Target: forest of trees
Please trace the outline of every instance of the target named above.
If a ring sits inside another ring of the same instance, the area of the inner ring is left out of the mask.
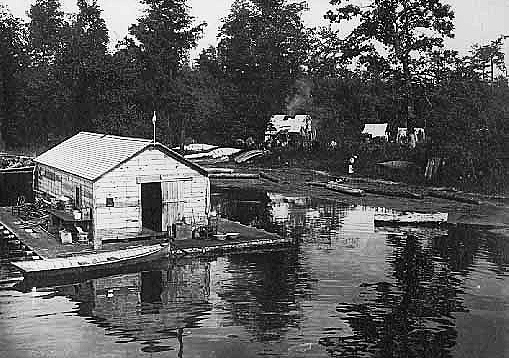
[[[33,0],[26,22],[14,17],[5,6],[0,5],[0,150],[42,149],[81,130],[151,138],[153,110],[157,112],[158,140],[174,146],[189,138],[202,142],[230,144],[236,139],[251,137],[260,142],[269,117],[274,113],[311,114],[319,123],[318,142],[357,143],[364,123],[388,122],[390,127],[425,127],[431,139],[426,148],[428,155],[447,157],[459,167],[461,176],[473,181],[485,178],[493,183],[503,181],[508,167],[509,93],[503,48],[505,37],[501,36],[485,44],[474,44],[465,56],[444,46],[444,39],[454,35],[454,15],[446,0],[368,0],[362,8],[349,1],[332,0],[320,28],[307,28],[300,15],[307,9],[307,3],[284,0],[236,0],[221,25],[217,47],[204,48],[197,59],[190,59],[190,53],[197,45],[206,25],[190,15],[186,0],[140,0],[146,10],[129,29],[129,34],[112,50],[109,46],[108,30],[96,0],[77,0],[78,12],[74,14],[63,13],[59,0]],[[342,36],[341,28],[353,20],[357,25],[349,35]]]

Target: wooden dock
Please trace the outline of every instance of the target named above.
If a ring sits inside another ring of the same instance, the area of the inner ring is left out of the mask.
[[[231,252],[252,250],[253,249],[270,249],[276,247],[287,246],[293,244],[294,240],[291,238],[284,238],[276,234],[268,232],[264,230],[245,225],[222,218],[218,222],[218,232],[223,233],[232,233],[239,234],[234,238],[201,240],[197,239],[177,240],[174,246],[173,252],[176,256],[185,255],[197,256],[206,255],[213,255]]]
[[[111,266],[132,259],[150,259],[150,255],[160,253],[162,239],[156,235],[152,237],[146,233],[144,239],[104,243],[100,250],[94,250],[91,244],[74,242],[70,244],[61,244],[56,237],[44,230],[41,226],[23,220],[12,214],[10,207],[2,207],[0,211],[0,223],[14,238],[34,252],[34,256],[41,259],[34,261],[28,261],[12,262],[15,266],[25,272],[40,272],[50,270],[63,270],[76,269],[83,270],[93,266]],[[252,249],[268,249],[281,246],[286,246],[293,243],[292,238],[283,238],[276,234],[221,218],[218,222],[218,233],[224,233],[208,239],[187,239],[175,240],[166,251],[166,255],[185,256],[191,256],[212,255],[238,251],[246,251]]]

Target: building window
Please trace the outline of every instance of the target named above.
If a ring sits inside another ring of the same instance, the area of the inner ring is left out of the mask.
[[[106,200],[106,207],[114,207],[114,202],[113,198],[109,197],[107,197]]]

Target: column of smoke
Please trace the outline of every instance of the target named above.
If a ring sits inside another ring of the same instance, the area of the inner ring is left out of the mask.
[[[307,111],[312,102],[311,85],[308,81],[300,79],[301,80],[297,80],[294,86],[295,90],[295,94],[287,96],[286,104],[287,114],[290,116],[295,116],[299,112],[303,112],[303,113]]]

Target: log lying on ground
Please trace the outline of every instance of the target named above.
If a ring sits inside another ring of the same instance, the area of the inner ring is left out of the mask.
[[[328,183],[322,182],[310,181],[312,182],[307,182],[307,185],[318,187],[325,188],[327,184]]]
[[[343,184],[339,184],[335,182],[328,182],[325,186],[327,189],[345,194],[356,196],[361,196],[365,195],[363,190],[350,187]]]
[[[428,196],[444,199],[460,202],[465,203],[477,205],[481,205],[483,203],[479,200],[474,198],[469,198],[455,193],[443,191],[435,190],[429,190],[427,193]]]
[[[209,178],[214,179],[259,179],[259,174],[243,173],[211,173],[210,175],[209,173]]]
[[[385,189],[364,188],[363,190],[368,193],[379,195],[400,197],[414,199],[422,199],[425,197],[421,194],[415,193],[414,192],[397,190],[396,191]]]
[[[224,174],[224,173],[228,174],[232,174],[234,171],[233,169],[229,168],[205,168],[209,174]]]
[[[260,178],[268,180],[275,183],[279,183],[280,182],[279,178],[276,177],[270,174],[264,172],[260,172],[259,174]]]

